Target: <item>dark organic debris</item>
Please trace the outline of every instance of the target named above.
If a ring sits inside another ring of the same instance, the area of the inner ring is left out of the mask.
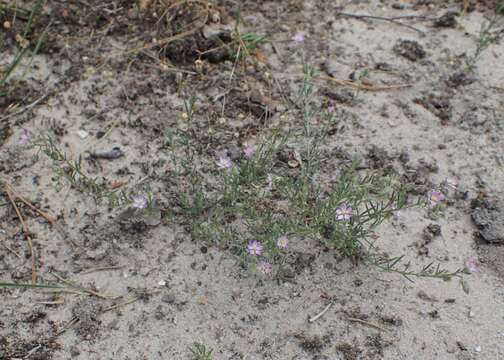
[[[447,85],[453,88],[457,88],[461,86],[464,86],[472,84],[475,80],[467,71],[458,71],[449,76],[449,77],[446,81]]]
[[[431,243],[434,238],[440,236],[441,234],[441,229],[440,225],[431,223],[423,230],[423,235],[422,240],[417,242],[416,245],[417,246],[419,255],[427,255],[429,254],[429,250],[427,246],[427,245]]]
[[[59,344],[55,342],[54,338],[39,338],[36,336],[29,340],[9,336],[7,337],[0,335],[0,359],[33,359],[48,360],[52,359],[54,351],[62,348]]]
[[[355,340],[353,344],[347,343],[343,343],[336,345],[336,350],[342,354],[344,360],[355,360],[359,359],[363,350],[359,347],[357,342]]]
[[[97,303],[85,299],[76,303],[72,310],[72,314],[78,321],[75,326],[75,330],[77,334],[86,340],[90,340],[95,338],[98,334],[100,327],[100,322],[98,318],[101,308]]]
[[[385,324],[393,325],[394,326],[402,326],[403,322],[403,321],[400,317],[392,315],[382,315],[380,318],[381,321]]]
[[[295,336],[300,342],[301,347],[307,351],[314,352],[320,352],[323,348],[328,340],[317,335],[309,335],[304,333],[300,333],[295,335]]]
[[[417,60],[425,58],[426,53],[422,46],[416,41],[410,40],[399,40],[393,48],[394,52],[399,55],[404,57],[412,61],[417,61]]]
[[[3,144],[9,137],[12,133],[11,126],[10,128],[10,123],[7,121],[2,121],[4,122],[0,122],[0,146],[4,145]]]
[[[425,240],[426,244],[431,242],[434,238],[440,235],[441,235],[441,227],[440,225],[431,223],[423,230],[423,239]]]
[[[389,347],[392,343],[390,340],[386,340],[382,337],[381,333],[378,333],[374,335],[367,336],[365,344],[368,348],[367,354],[369,359],[370,358],[383,357],[384,351],[385,348]]]
[[[385,167],[390,164],[391,158],[385,149],[386,148],[375,146],[377,145],[372,145],[368,150],[366,156],[369,162],[369,166],[373,169],[380,169]]]
[[[354,99],[354,94],[350,89],[344,88],[327,88],[323,90],[323,94],[328,97],[327,98],[336,103],[343,104],[351,104]]]
[[[421,105],[432,113],[441,120],[441,124],[446,125],[450,120],[452,116],[452,106],[449,97],[445,95],[440,95],[431,93],[419,98],[415,99],[414,102]]]
[[[451,28],[456,27],[457,23],[456,17],[457,13],[452,11],[448,11],[440,17],[435,20],[434,22],[434,26],[437,27],[442,27]]]

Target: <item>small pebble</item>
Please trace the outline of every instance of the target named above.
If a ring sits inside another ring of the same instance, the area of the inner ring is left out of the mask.
[[[83,140],[87,138],[89,134],[89,133],[84,130],[78,130],[77,133],[78,136]]]

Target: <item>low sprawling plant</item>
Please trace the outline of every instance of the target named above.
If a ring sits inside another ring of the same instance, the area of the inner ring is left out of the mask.
[[[244,144],[240,153],[231,158],[227,152],[216,156],[213,177],[203,173],[195,162],[184,161],[196,158],[198,143],[191,141],[187,131],[179,131],[177,135],[171,137],[169,152],[174,164],[170,176],[177,184],[176,199],[195,239],[203,240],[229,248],[255,271],[267,274],[283,268],[291,241],[308,237],[319,241],[326,246],[355,260],[362,260],[374,264],[381,269],[400,273],[409,279],[413,276],[432,277],[447,279],[461,274],[462,270],[448,271],[432,264],[416,271],[402,264],[403,256],[391,258],[380,253],[373,240],[376,229],[387,219],[399,215],[404,208],[425,206],[433,217],[439,215],[445,195],[439,190],[429,191],[427,199],[408,200],[406,189],[398,179],[376,173],[361,175],[356,171],[357,162],[343,170],[335,179],[323,180],[324,174],[321,168],[324,147],[327,141],[327,130],[334,121],[333,111],[320,111],[312,101],[314,88],[310,81],[317,75],[314,70],[305,65],[305,73],[298,100],[303,119],[302,130],[274,134],[260,144]],[[327,123],[321,129],[312,125],[314,118],[322,118]],[[182,171],[177,171],[177,164],[185,164]]]

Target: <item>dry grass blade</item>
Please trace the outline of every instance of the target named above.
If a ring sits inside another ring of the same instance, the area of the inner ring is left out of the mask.
[[[345,318],[349,321],[357,323],[368,326],[374,328],[378,330],[384,331],[388,331],[388,330],[384,328],[369,322],[356,318],[350,317]]]
[[[383,91],[392,90],[410,87],[413,86],[410,84],[402,84],[383,86],[368,85],[362,84],[357,84],[356,82],[349,80],[344,80],[338,79],[328,76],[321,75],[317,78],[320,80],[330,81],[339,85],[355,88],[360,90],[371,91]]]
[[[55,221],[46,213],[39,209],[13,189],[9,184],[6,184],[6,186],[9,190],[15,197],[15,199],[17,199],[21,201],[25,204],[31,209],[36,212],[46,220],[49,224],[53,226],[55,225]]]
[[[79,290],[94,296],[104,299],[109,299],[113,298],[112,296],[104,295],[96,291],[89,289],[85,288],[66,279],[53,272],[51,274],[59,280],[64,283],[75,289]]]
[[[54,334],[54,337],[56,337],[62,334],[71,327],[79,322],[79,319],[76,317],[74,317],[63,326],[59,331]]]
[[[124,267],[124,265],[120,265],[116,266],[112,266],[98,267],[85,270],[80,273],[81,274],[88,274],[101,271],[116,270],[120,269]]]
[[[31,259],[32,281],[35,284],[37,280],[36,259],[32,240],[29,234],[29,231],[27,227],[23,217],[18,207],[15,202],[13,195],[10,191],[7,185],[4,190],[8,197],[10,202],[12,205],[21,223],[25,237],[27,240],[30,252]]]
[[[125,306],[132,303],[137,301],[138,299],[139,301],[139,297],[134,297],[134,298],[112,305],[102,310],[101,313],[102,314],[109,311],[113,310],[120,307]]]
[[[8,189],[15,199],[19,200],[29,207],[31,209],[36,212],[48,222],[52,226],[56,228],[64,237],[70,241],[76,247],[80,246],[71,239],[70,239],[66,231],[48,214],[44,212],[35,206],[29,201],[18,193],[15,189],[6,182],[5,183],[5,187]]]
[[[0,243],[0,245],[20,259],[22,258],[20,254],[5,244],[3,240]]]

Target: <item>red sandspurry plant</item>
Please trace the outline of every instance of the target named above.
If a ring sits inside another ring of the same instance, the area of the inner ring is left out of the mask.
[[[203,177],[192,179],[188,183],[201,184],[189,193],[178,192],[185,200],[181,202],[191,222],[191,232],[195,238],[222,244],[231,248],[251,270],[258,274],[275,274],[282,271],[290,253],[297,245],[298,239],[315,238],[327,247],[345,255],[372,263],[382,269],[399,273],[409,278],[416,276],[447,278],[460,275],[460,269],[452,272],[439,268],[423,268],[416,272],[412,270],[403,271],[397,258],[382,257],[374,245],[372,236],[377,228],[388,218],[398,216],[404,208],[424,205],[431,210],[443,202],[445,195],[437,189],[430,191],[424,200],[408,201],[406,190],[395,180],[375,174],[361,176],[351,167],[332,183],[325,186],[314,181],[318,176],[321,153],[318,148],[324,139],[315,139],[317,133],[307,124],[301,134],[308,139],[297,158],[300,163],[299,174],[295,176],[278,166],[278,155],[282,148],[286,147],[291,135],[280,136],[254,146],[246,145],[241,148],[241,155],[234,160],[223,154],[215,160],[217,178],[208,186],[204,185],[207,180]],[[281,211],[276,210],[275,202],[284,203]],[[202,191],[211,187],[214,192]],[[198,170],[190,174],[199,174]]]

